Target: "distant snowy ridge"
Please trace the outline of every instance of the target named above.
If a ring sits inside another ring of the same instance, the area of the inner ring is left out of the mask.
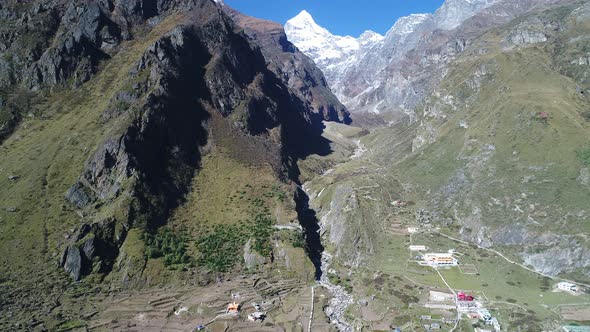
[[[404,68],[416,58],[406,58],[414,48],[424,44],[424,36],[428,36],[436,30],[452,31],[469,19],[491,6],[504,0],[446,0],[434,14],[414,14],[399,18],[388,32],[384,36],[372,31],[367,31],[357,38],[332,34],[326,29],[318,25],[310,14],[304,10],[285,24],[285,29],[288,39],[315,62],[323,72],[332,90],[351,111],[367,111],[377,113],[398,108],[408,112],[420,101],[420,93],[423,89],[413,82],[419,81],[419,77],[413,77],[404,72]],[[424,66],[441,61],[436,54],[427,53],[424,54]]]

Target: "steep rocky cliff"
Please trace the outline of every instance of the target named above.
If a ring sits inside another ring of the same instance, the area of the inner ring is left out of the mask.
[[[124,289],[176,282],[197,273],[191,280],[206,283],[217,273],[240,271],[242,263],[217,257],[194,240],[221,236],[213,226],[219,222],[240,230],[237,246],[250,243],[249,255],[258,255],[258,262],[270,267],[279,264],[306,280],[305,258],[296,269],[290,262],[305,256],[301,244],[294,248],[289,241],[273,236],[273,223],[296,221],[295,185],[298,180],[297,160],[311,153],[325,153],[329,149],[321,135],[324,120],[349,122],[348,112],[328,90],[321,74],[308,59],[286,46],[288,55],[270,52],[261,31],[258,38],[251,38],[227,15],[221,5],[211,0],[155,1],[37,1],[22,5],[16,2],[2,3],[0,13],[3,21],[0,44],[0,92],[1,186],[0,239],[2,280],[0,326],[30,328],[47,324],[53,326],[71,315],[76,289],[67,287],[68,277],[96,288]],[[257,190],[240,194],[244,202],[224,202],[239,182]],[[215,187],[205,187],[210,197],[200,197],[201,180],[217,181]],[[206,216],[204,200],[212,207],[215,194],[223,205]],[[184,221],[182,214],[197,210],[198,220]],[[245,211],[226,217],[222,212],[234,206]],[[232,173],[239,169],[243,177],[230,180]],[[172,265],[166,274],[152,270]],[[55,296],[65,290],[66,294],[56,303]],[[290,68],[277,61],[292,61]],[[252,228],[236,228],[242,223]]]
[[[325,120],[346,123],[350,123],[350,118],[346,109],[332,93],[323,74],[308,57],[289,42],[282,26],[275,22],[262,20],[247,16],[233,10],[229,6],[225,8],[237,24],[244,28],[246,33],[261,46],[261,50],[269,65],[269,69],[288,83],[301,99],[311,101],[311,107],[321,113]]]

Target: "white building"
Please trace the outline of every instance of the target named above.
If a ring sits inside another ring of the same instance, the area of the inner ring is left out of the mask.
[[[423,251],[427,250],[427,247],[423,245],[410,245],[409,247],[410,251]]]
[[[423,258],[425,263],[430,266],[435,267],[453,266],[457,266],[458,262],[456,258],[450,253],[426,253]]]
[[[491,321],[493,317],[490,312],[486,309],[484,308],[482,308],[477,311],[481,318],[483,320],[487,322],[491,322]]]
[[[575,293],[576,291],[577,293],[578,289],[577,285],[569,282],[560,282],[557,284],[557,288],[560,290],[571,292]]]
[[[482,304],[477,301],[458,301],[457,304],[457,310],[461,312],[473,312],[477,311],[478,308],[481,308]]]

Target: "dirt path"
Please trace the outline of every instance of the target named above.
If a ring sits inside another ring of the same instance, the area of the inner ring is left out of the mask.
[[[447,282],[440,272],[438,268],[434,268],[434,269],[438,274],[443,282],[452,293],[453,293],[455,301],[455,308],[457,311],[457,319],[454,326],[449,332],[453,332],[458,326],[461,316],[461,314],[458,309],[457,298],[457,294],[454,290]]]

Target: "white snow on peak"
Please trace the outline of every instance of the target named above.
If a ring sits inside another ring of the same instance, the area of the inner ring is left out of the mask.
[[[360,36],[357,40],[363,45],[370,43],[376,43],[382,41],[385,37],[371,30],[367,30],[362,34]]]
[[[460,25],[466,20],[472,17],[482,10],[498,2],[500,0],[446,0],[440,8],[434,13],[435,20],[438,28],[445,30],[450,30],[454,29]]]
[[[305,10],[303,10],[297,15],[288,21],[291,22],[289,23],[296,25],[301,25],[316,24],[313,18],[310,13]]]
[[[328,36],[332,34],[326,29],[318,25],[310,14],[305,10],[303,10],[296,16],[286,22],[285,27],[286,30],[296,31],[303,36]]]
[[[349,36],[339,36],[331,34],[328,30],[318,25],[313,18],[307,11],[303,10],[298,15],[287,21],[284,27],[289,40],[293,43],[303,52],[307,54],[312,54],[314,59],[317,61],[340,58],[357,50],[361,47],[361,43],[353,37]]]
[[[406,35],[411,33],[415,31],[417,26],[432,18],[432,14],[411,14],[411,15],[399,18],[393,26],[388,33],[391,33],[399,35]]]

